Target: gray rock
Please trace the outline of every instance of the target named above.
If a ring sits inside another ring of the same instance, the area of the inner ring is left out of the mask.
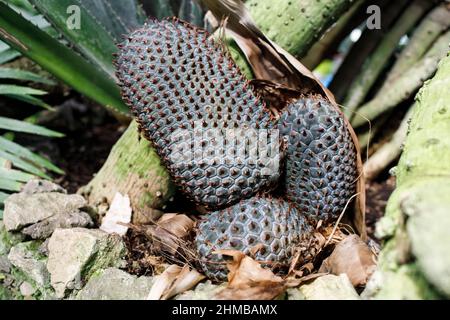
[[[39,248],[39,243],[35,241],[31,241],[27,242],[21,243],[11,248],[8,257],[10,263],[24,273],[26,277],[34,281],[37,285],[41,286],[45,286],[49,281],[49,274],[46,268],[46,258],[37,252],[38,246]]]
[[[9,273],[11,269],[11,264],[6,256],[0,256],[0,272],[2,272]]]
[[[56,229],[50,238],[48,246],[49,256],[47,264],[47,268],[51,275],[51,284],[55,290],[56,298],[63,298],[68,290],[75,289],[80,289],[83,282],[89,279],[90,276],[100,270],[109,267],[120,267],[123,262],[122,258],[125,253],[125,246],[121,238],[117,235],[109,234],[97,229],[93,230],[79,228],[71,229]]]
[[[11,291],[6,286],[2,285],[0,285],[0,301],[3,300],[11,300],[13,299],[13,295]]]
[[[90,227],[94,226],[92,219],[87,213],[80,211],[75,211],[62,214],[57,214],[25,228],[21,232],[24,234],[29,236],[34,239],[45,239],[51,236],[55,229],[59,228]]]
[[[306,298],[299,288],[290,288],[286,290],[287,296],[287,300],[305,300]]]
[[[36,291],[36,287],[35,289],[32,284],[26,281],[22,283],[19,288],[20,292],[24,297],[28,297],[33,295]]]
[[[212,300],[215,295],[226,287],[226,282],[219,285],[214,284],[209,280],[199,284],[192,290],[187,291],[179,295],[174,298],[176,300]]]
[[[66,194],[50,192],[51,193],[41,193],[31,194],[19,193],[11,195],[5,200],[4,215],[3,220],[7,231],[12,231],[19,230],[26,226],[33,224],[53,216],[76,211],[80,208],[86,206],[86,200],[79,195],[66,195]]]
[[[153,283],[153,278],[149,277],[139,277],[131,275],[117,268],[108,268],[92,276],[85,286],[80,290],[76,296],[76,299],[85,300],[145,300],[149,293]]]
[[[29,181],[28,181],[22,189],[21,193],[29,194],[43,193],[47,192],[68,193],[65,189],[58,185],[48,180],[33,179]]]
[[[383,270],[380,276],[374,296],[369,298],[388,300],[429,300],[442,299],[442,296],[437,295],[434,289],[430,288],[429,284],[415,264],[405,264],[398,267],[395,267],[391,270]],[[363,298],[367,298],[367,293],[365,293]]]
[[[361,298],[366,300],[373,299],[377,295],[381,288],[383,283],[383,274],[381,271],[377,270],[372,275],[360,295]]]
[[[50,238],[48,238],[39,246],[38,251],[39,253],[43,255],[48,257],[49,252],[48,249],[48,245]]]
[[[307,300],[356,300],[361,299],[357,293],[351,283],[349,279],[344,273],[338,276],[334,275],[328,275],[322,276],[314,280],[312,283],[300,286],[299,290],[302,296]],[[291,294],[291,298],[296,295]]]
[[[3,222],[0,219],[0,256],[2,255],[6,255],[8,254],[10,249],[15,245],[21,242],[25,239],[25,236],[20,233],[12,233],[7,231],[5,227]]]

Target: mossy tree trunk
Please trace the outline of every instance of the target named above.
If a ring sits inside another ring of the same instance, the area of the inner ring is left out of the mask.
[[[83,191],[88,197],[90,203],[110,202],[117,191],[129,195],[135,215],[143,212],[147,217],[149,211],[152,216],[153,209],[162,209],[165,203],[171,196],[173,191],[168,174],[159,162],[158,156],[144,139],[140,140],[134,121],[111,151],[107,161],[95,177]],[[323,1],[309,0],[298,1],[279,0],[275,3],[271,0],[251,1],[246,2],[255,21],[269,37],[291,53],[297,56],[303,56],[329,27],[346,11],[359,0],[331,0]],[[246,69],[246,59],[242,56],[236,61],[242,69]]]
[[[450,64],[450,55],[441,61],[435,77],[427,82],[416,97],[417,103],[413,113],[403,153],[396,169],[397,187],[389,200],[385,216],[377,226],[377,234],[384,239],[384,246],[379,259],[379,275],[381,289],[376,297],[396,299],[400,298],[415,299],[450,297],[450,182]]]
[[[266,36],[287,51],[298,58],[303,57],[308,51],[321,37],[333,23],[334,23],[354,5],[362,0],[327,0],[323,1],[311,0],[248,0],[246,4],[251,14],[257,25]]]
[[[131,205],[133,209],[135,220],[146,220],[149,218],[155,219],[158,215],[160,210],[164,209],[165,202],[173,195],[173,187],[170,181],[168,173],[160,163],[160,159],[148,141],[139,136],[137,125],[133,120],[127,129],[113,147],[107,160],[101,169],[91,181],[82,191],[90,203],[97,205],[104,203],[110,203],[117,191],[130,197]]]

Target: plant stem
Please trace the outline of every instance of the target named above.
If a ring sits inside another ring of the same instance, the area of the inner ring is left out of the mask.
[[[405,72],[424,55],[435,41],[450,25],[450,9],[443,4],[432,10],[421,22],[412,35],[407,46],[403,49],[389,73],[382,87],[379,91],[382,94],[386,88],[392,85],[396,78],[400,76]]]
[[[432,4],[431,1],[415,0],[401,16],[390,31],[384,37],[379,45],[362,67],[362,71],[354,80],[343,103],[345,108],[344,112],[347,116],[351,120],[357,107],[363,102],[370,90],[392,55],[395,51],[401,37],[411,30]]]
[[[143,215],[149,218],[155,219],[159,213],[158,210],[163,209],[165,203],[173,194],[174,189],[170,181],[169,176],[165,169],[161,164],[158,156],[147,140],[140,138],[138,133],[137,124],[133,121],[112,149],[108,158],[104,165],[87,186],[81,190],[91,204],[97,205],[106,202],[110,204],[117,191],[123,195],[127,194],[130,198],[131,205],[134,213],[133,220],[139,215]]]
[[[334,53],[343,39],[366,18],[366,6],[367,1],[360,1],[354,5],[344,14],[338,20],[323,36],[320,40],[316,42],[301,60],[302,64],[309,69],[312,70],[326,57]]]
[[[313,45],[338,18],[350,9],[358,0],[330,0],[326,1],[308,0],[297,1],[287,0],[248,0],[246,4],[253,18],[258,26],[265,35],[284,49],[296,57],[303,57]]]
[[[382,171],[396,159],[398,158],[401,153],[401,147],[405,140],[407,134],[408,126],[414,107],[413,105],[407,113],[401,123],[399,127],[392,137],[392,139],[379,148],[365,163],[363,168],[366,179],[371,180],[375,179]]]
[[[381,93],[364,105],[359,109],[357,115],[351,123],[356,128],[361,126],[374,119],[385,112],[390,110],[409,97],[428,79],[433,75],[437,68],[438,62],[448,53],[448,45],[450,41],[450,30],[438,38],[427,54],[419,61],[415,63],[412,67]]]

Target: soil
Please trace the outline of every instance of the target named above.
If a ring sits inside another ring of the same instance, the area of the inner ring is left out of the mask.
[[[379,181],[372,181],[366,184],[366,223],[368,235],[377,242],[377,240],[374,235],[376,222],[383,216],[386,206],[388,200],[395,187],[395,177],[384,177]]]
[[[18,141],[27,146],[32,150],[46,156],[56,165],[64,171],[64,175],[53,175],[55,182],[67,189],[69,193],[75,193],[82,186],[86,185],[105,162],[112,147],[122,134],[126,126],[122,125],[109,113],[105,109],[78,96],[74,96],[56,108],[57,112],[44,112],[37,123],[65,134],[64,138],[51,139],[35,136],[24,135],[19,137]]]
[[[57,145],[62,155],[64,153],[64,158],[59,159],[57,164],[67,173],[56,181],[71,193],[75,192],[81,187],[85,185],[92,179],[94,174],[98,171],[106,160],[113,145],[120,136],[121,132],[119,130],[120,124],[112,122],[106,122],[92,127],[86,130],[72,132],[63,139],[58,141]]]

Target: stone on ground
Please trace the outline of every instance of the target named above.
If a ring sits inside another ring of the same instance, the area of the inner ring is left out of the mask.
[[[21,232],[24,234],[29,236],[34,239],[45,239],[51,236],[52,233],[58,228],[93,227],[94,225],[91,217],[86,212],[78,211],[69,212],[62,214],[57,214],[25,228]]]
[[[130,198],[126,195],[124,196],[117,192],[114,197],[108,210],[105,216],[103,217],[100,229],[108,233],[115,233],[124,236],[129,228],[123,224],[130,224],[132,215],[132,210],[130,202]]]
[[[48,192],[67,193],[65,189],[58,185],[48,180],[33,179],[29,181],[28,181],[22,189],[21,193],[29,194],[42,193]]]
[[[76,296],[76,299],[85,300],[145,300],[153,284],[153,278],[149,277],[139,277],[131,275],[117,268],[108,268],[92,276],[85,286],[80,290]]]
[[[8,255],[8,259],[12,265],[18,269],[24,274],[26,278],[33,280],[38,286],[44,287],[49,281],[49,274],[46,268],[46,258],[37,252],[38,246],[39,248],[39,243],[35,241],[26,242],[20,243],[12,247]]]
[[[187,291],[179,295],[174,298],[176,300],[211,300],[218,293],[226,287],[226,282],[219,285],[213,283],[209,280],[199,284],[192,290]]]
[[[26,281],[24,281],[19,287],[21,295],[25,297],[29,297],[33,295],[36,291],[36,287],[35,289],[32,284]]]
[[[4,224],[0,219],[0,256],[7,255],[12,247],[17,244],[23,241],[25,237],[25,236],[20,233],[12,233],[7,231],[4,225]]]
[[[87,205],[87,203],[85,199],[79,195],[74,194],[70,195],[53,192],[49,192],[47,193],[39,193],[33,194],[19,193],[11,195],[5,200],[3,221],[7,231],[15,231],[27,226],[38,222],[56,215],[64,214],[75,211]]]
[[[75,289],[80,289],[83,282],[89,279],[90,276],[100,270],[109,267],[119,267],[124,263],[122,259],[125,253],[125,246],[121,238],[118,235],[108,234],[98,229],[94,230],[79,228],[71,229],[56,229],[50,238],[48,246],[49,256],[47,264],[47,268],[51,276],[51,284],[55,290],[57,298],[63,298],[68,290]]]
[[[342,274],[338,276],[334,275],[327,275],[319,277],[309,284],[306,284],[299,287],[300,295],[294,294],[291,290],[290,294],[289,299],[293,299],[295,297],[303,297],[307,300],[356,300],[361,299],[355,290],[346,274]]]

